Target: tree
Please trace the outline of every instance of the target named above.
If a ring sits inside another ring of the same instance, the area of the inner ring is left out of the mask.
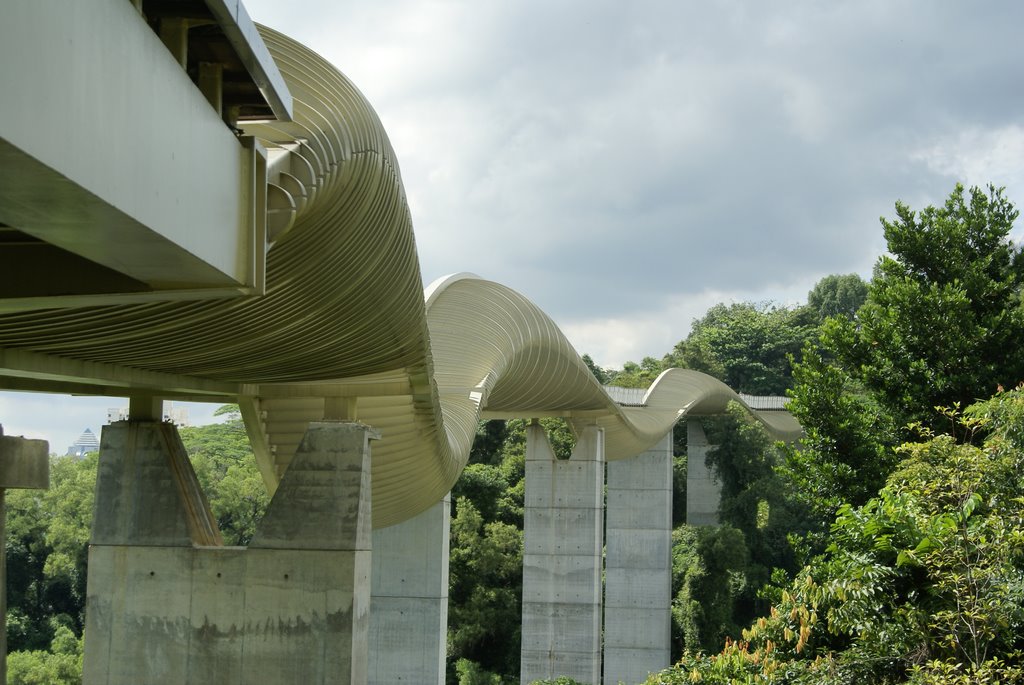
[[[80,460],[68,457],[51,457],[49,490],[14,490],[7,493],[8,646],[10,651],[43,651],[49,648],[59,627],[64,625],[80,636],[84,622],[88,550],[97,462],[97,453],[92,453]]]
[[[12,685],[79,685],[82,680],[82,668],[83,650],[82,639],[66,626],[57,626],[49,651],[38,650],[32,651],[18,651],[10,653],[8,661],[7,684]]]
[[[457,679],[457,685],[503,685],[501,676],[486,670],[477,663],[465,658],[459,658],[455,663],[455,671]]]
[[[857,311],[867,298],[868,290],[868,285],[858,274],[848,274],[844,275],[832,274],[820,279],[808,294],[808,306],[817,311],[821,320],[835,316],[842,316],[848,319],[853,319]]]
[[[608,372],[597,365],[589,354],[584,353],[581,358],[581,359],[591,372],[599,383],[603,385],[607,384],[610,380]]]
[[[1018,213],[1000,191],[990,187],[987,194],[973,187],[967,196],[959,184],[942,207],[929,207],[918,214],[897,202],[895,220],[882,220],[890,255],[879,259],[865,304],[857,311],[855,320],[837,316],[824,322],[816,345],[809,346],[794,367],[795,384],[789,408],[807,432],[799,448],[788,453],[785,475],[791,486],[826,523],[841,503],[863,504],[880,488],[896,463],[891,448],[913,436],[907,426],[916,422],[938,430],[936,407],[964,407],[1002,387],[1012,387],[1024,377],[1024,356],[1017,351],[1024,329],[1021,289],[1024,285],[1024,257],[1008,236]]]
[[[974,406],[966,419],[950,411],[938,412],[952,432],[940,436],[923,427],[925,441],[905,444],[897,450],[905,459],[877,497],[861,507],[843,507],[835,522],[829,561],[824,565],[831,599],[837,600],[828,613],[830,631],[851,638],[848,661],[889,659],[894,670],[915,668],[922,673],[942,674],[952,664],[969,673],[1008,674],[1010,666],[1021,677],[1024,617],[1024,546],[1021,468],[1024,464],[1024,441],[1019,441],[1020,427],[1005,423],[1007,416],[1024,417],[1024,393],[1017,391]],[[970,438],[953,432],[979,433],[983,428],[992,432],[984,447],[972,446]]]
[[[735,391],[758,395],[782,395],[792,382],[791,357],[798,357],[804,343],[816,330],[817,314],[805,307],[790,308],[744,303],[729,304],[719,304],[709,309],[703,318],[694,321],[691,332],[663,361],[663,367],[691,368],[715,376]]]
[[[522,567],[522,531],[515,526],[497,521],[486,522],[468,497],[459,497],[456,502],[456,513],[451,522],[451,539],[449,593],[449,636],[450,654],[460,666],[457,675],[459,682],[490,682],[491,675],[518,673],[521,621]]]
[[[809,344],[804,350],[802,361],[794,366],[795,383],[787,409],[800,422],[805,434],[798,444],[783,446],[784,460],[778,471],[790,495],[805,507],[823,527],[832,520],[842,503],[863,504],[877,493],[898,460],[891,447],[896,444],[896,429],[890,417],[843,368],[826,360],[824,351]]]
[[[672,614],[672,627],[675,647],[694,651],[719,649],[726,637],[739,635],[740,624],[736,609],[742,595],[748,590],[747,575],[750,559],[744,533],[731,526],[695,527],[684,525],[674,530],[672,536],[673,589]]]
[[[504,420],[488,420],[478,422],[477,432],[469,455],[468,464],[475,464],[479,463],[493,465],[500,463],[501,457],[501,448],[506,439],[508,431]]]
[[[829,329],[823,342],[895,418],[897,426],[934,419],[934,407],[966,406],[1002,387],[1011,388],[1024,379],[1024,356],[1017,351],[1024,334],[1024,310],[1021,306],[1021,291],[1024,286],[1024,255],[1008,238],[1018,212],[999,190],[989,185],[988,194],[975,187],[966,195],[959,183],[942,207],[927,207],[918,214],[902,203],[896,203],[896,219],[882,221],[890,255],[879,259],[865,305],[859,310],[857,326],[849,322]]]
[[[730,403],[724,415],[704,420],[708,441],[715,446],[707,455],[708,466],[712,467],[721,485],[719,519],[723,529],[730,528],[739,532],[746,559],[742,565],[734,569],[736,576],[731,582],[734,588],[727,607],[734,631],[716,636],[717,642],[713,647],[719,647],[723,637],[739,638],[738,627],[755,617],[764,606],[757,595],[778,568],[790,574],[799,568],[788,536],[792,533],[806,531],[805,513],[797,502],[793,501],[776,472],[780,458],[778,448],[761,423],[752,418],[746,410],[737,403]]]
[[[608,385],[630,388],[648,388],[662,371],[669,368],[660,361],[650,356],[644,357],[640,364],[630,361],[624,363],[622,370],[609,373],[605,370]]]

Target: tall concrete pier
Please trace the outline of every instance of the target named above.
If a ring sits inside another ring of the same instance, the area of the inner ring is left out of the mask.
[[[369,643],[369,685],[393,685],[398,682],[419,685],[443,685],[445,680],[449,569],[450,497],[446,497],[426,511],[404,523],[373,531],[372,589]]]
[[[712,447],[708,442],[699,419],[691,418],[686,421],[687,437],[687,497],[686,508],[687,524],[697,526],[715,526],[720,521],[718,513],[721,495],[721,486],[712,470],[706,466],[706,457]]]
[[[203,683],[237,684],[366,683],[371,559],[369,440],[376,434],[363,424],[328,421],[310,424],[300,446],[248,548],[221,546],[220,534],[173,425],[146,421],[127,421],[106,426],[102,435],[88,578],[84,683],[113,685]]]
[[[534,422],[527,430],[523,579],[521,683],[565,675],[584,683],[599,683],[601,670],[601,586],[603,527],[604,432],[595,425],[584,427],[569,460],[556,460],[542,426]]]
[[[645,681],[648,674],[668,667],[670,663],[671,546],[672,478],[672,434],[670,430],[659,443],[637,457],[607,463],[607,484],[604,637],[604,684],[609,685],[633,685]]]

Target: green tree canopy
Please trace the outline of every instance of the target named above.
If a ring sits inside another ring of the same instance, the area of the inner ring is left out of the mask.
[[[790,308],[748,303],[716,304],[700,319],[694,321],[689,337],[677,344],[663,361],[663,367],[691,368],[715,376],[737,391],[757,395],[782,395],[792,382],[791,358],[799,355],[804,343],[816,330],[817,314],[805,307]]]
[[[788,492],[811,512],[822,526],[828,525],[842,503],[863,504],[878,492],[897,460],[891,448],[896,442],[896,430],[891,418],[851,375],[840,366],[827,361],[823,351],[809,344],[804,351],[802,362],[794,367],[795,386],[791,392],[792,400],[787,407],[804,429],[804,437],[796,444],[783,447],[785,459],[779,470]]]
[[[615,371],[604,370],[604,376],[608,385],[630,388],[647,388],[654,382],[661,372],[668,368],[663,362],[649,356],[643,358],[639,364],[631,361],[625,362],[621,370]]]
[[[896,203],[896,218],[882,221],[890,254],[879,259],[865,304],[857,311],[855,320],[837,316],[824,322],[817,345],[808,346],[794,370],[795,383],[789,408],[807,432],[798,450],[789,450],[785,473],[792,488],[826,523],[842,502],[862,505],[880,489],[894,464],[891,447],[913,436],[907,425],[918,422],[937,430],[942,422],[934,408],[965,406],[1004,387],[1014,387],[1024,376],[1024,355],[1019,353],[1019,341],[1024,338],[1024,311],[1019,300],[1024,282],[1024,257],[1008,237],[1018,213],[1000,191],[990,187],[987,193],[957,185],[945,204],[915,213],[903,203]]]
[[[589,354],[584,353],[581,358],[581,359],[601,385],[607,384],[610,379],[607,371],[598,366],[597,365]]]
[[[970,407],[963,418],[954,412],[939,412],[951,433],[939,436],[925,429],[919,441],[904,444],[896,453],[903,459],[878,495],[860,506],[843,505],[834,521],[829,548],[800,572],[778,596],[772,611],[743,631],[743,642],[727,642],[722,652],[710,656],[689,650],[675,667],[650,678],[647,683],[763,683],[817,685],[848,683],[861,685],[971,685],[1024,682],[1024,479],[1024,387]],[[988,436],[977,446],[963,434]]]
[[[512,674],[518,671],[521,619],[522,569],[522,531],[515,526],[497,521],[486,522],[481,514],[467,497],[458,497],[455,503],[456,512],[451,523],[451,539],[449,593],[449,653],[457,662],[465,660],[458,675],[460,682],[469,679],[468,673],[481,668],[495,674]],[[491,682],[487,680],[469,680],[469,682]]]
[[[896,218],[882,220],[889,253],[878,261],[866,304],[859,310],[857,326],[849,323],[826,329],[825,344],[895,418],[899,427],[915,421],[932,422],[935,407],[966,406],[995,392],[999,387],[1012,388],[1024,379],[1024,355],[1019,353],[1020,340],[1024,339],[1024,313],[1020,298],[1024,280],[1024,259],[1020,248],[1008,239],[1018,212],[1000,190],[990,186],[987,193],[975,187],[966,193],[958,184],[942,207],[927,207],[918,214],[902,203],[896,203]]]
[[[817,311],[821,320],[834,316],[843,316],[851,320],[866,299],[868,292],[868,285],[858,274],[848,274],[844,275],[832,274],[820,279],[808,294],[808,306]]]

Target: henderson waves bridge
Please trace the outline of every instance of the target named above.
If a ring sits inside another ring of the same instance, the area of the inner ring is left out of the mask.
[[[255,27],[237,0],[10,0],[0,30],[0,389],[130,397],[130,417],[103,430],[89,565],[85,683],[442,683],[447,609],[447,494],[463,469],[480,419],[563,417],[578,436],[571,460],[555,460],[540,425],[528,428],[524,561],[522,681],[567,674],[584,682],[637,682],[668,663],[671,428],[682,418],[721,413],[730,400],[741,401],[781,439],[795,438],[800,429],[786,411],[758,411],[722,383],[697,371],[669,370],[639,396],[602,389],[549,316],[511,289],[467,273],[441,278],[423,292],[411,220],[394,153],[376,115],[355,87],[324,59],[273,30]],[[162,399],[239,403],[262,478],[274,498],[249,548],[225,547],[173,426],[159,422]],[[44,484],[46,478],[8,476],[21,459],[30,472],[47,449],[37,440],[3,437],[0,488]]]

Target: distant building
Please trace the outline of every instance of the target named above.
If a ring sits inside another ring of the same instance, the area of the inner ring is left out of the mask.
[[[72,456],[80,459],[90,452],[95,452],[99,450],[99,443],[94,433],[88,427],[79,437],[74,444],[69,447],[65,456]]]

